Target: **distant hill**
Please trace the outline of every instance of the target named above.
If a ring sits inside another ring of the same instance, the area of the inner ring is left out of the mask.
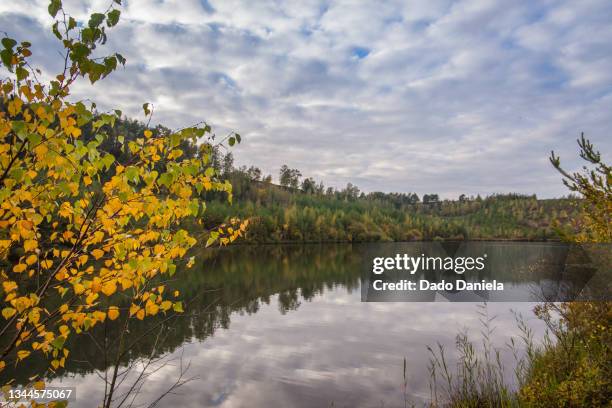
[[[209,204],[205,223],[218,223],[231,214],[252,220],[245,240],[254,243],[292,242],[337,242],[442,240],[559,240],[562,232],[578,228],[578,198],[567,198],[539,200],[534,196],[512,194],[488,196],[484,198],[463,196],[456,200],[439,200],[436,194],[425,195],[422,201],[415,193],[360,193],[356,187],[350,184],[343,190],[317,188],[313,190],[278,185],[251,179],[247,169],[234,169],[227,175],[234,187],[234,203],[231,210],[224,204],[214,201]]]
[[[265,175],[256,166],[235,168],[232,152],[223,153],[213,140],[204,141],[207,149],[187,143],[181,146],[185,158],[197,157],[204,151],[213,151],[208,165],[215,169],[215,177],[228,179],[233,184],[233,205],[229,207],[226,198],[218,193],[202,192],[208,207],[200,224],[207,228],[212,228],[224,222],[231,216],[251,219],[245,241],[249,243],[402,241],[417,240],[559,240],[564,231],[577,230],[580,222],[577,208],[578,198],[572,197],[556,199],[538,200],[535,195],[503,194],[484,197],[469,197],[462,195],[455,200],[440,200],[438,194],[432,193],[420,197],[414,193],[362,193],[357,186],[350,183],[341,190],[328,187],[310,177],[303,177],[298,169],[282,166],[279,172],[279,184],[273,184],[271,175]],[[116,141],[121,137],[128,141],[141,137],[147,126],[135,120],[122,119],[106,130],[110,136],[103,147],[124,161],[129,161],[130,151]],[[165,134],[169,131],[161,125],[152,129],[155,134]],[[83,137],[85,141],[93,137],[85,127]]]

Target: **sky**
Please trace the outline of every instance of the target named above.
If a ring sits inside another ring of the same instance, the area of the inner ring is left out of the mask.
[[[108,31],[109,41],[101,51],[122,53],[128,64],[92,87],[83,82],[73,89],[73,97],[94,100],[101,109],[120,109],[132,118],[143,119],[142,104],[150,101],[155,107],[154,121],[177,129],[205,120],[219,136],[235,130],[244,137],[241,145],[233,149],[236,165],[254,165],[278,179],[278,169],[284,164],[338,189],[351,182],[366,191],[437,193],[446,198],[468,195],[519,192],[546,198],[568,194],[558,174],[547,160],[551,150],[555,150],[569,169],[579,169],[577,138],[584,131],[609,162],[612,155],[612,4],[609,0],[556,1],[426,0],[416,1],[283,1],[123,0],[121,23]],[[33,62],[49,75],[61,70],[61,45],[51,34],[45,0],[0,1],[0,29],[14,38],[33,42]],[[106,10],[110,0],[88,1],[64,0],[65,10],[84,23],[89,12]]]

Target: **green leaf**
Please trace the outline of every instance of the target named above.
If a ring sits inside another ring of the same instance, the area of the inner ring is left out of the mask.
[[[82,41],[86,43],[93,42],[94,38],[94,31],[90,28],[85,28],[81,30],[81,37]]]
[[[52,27],[52,31],[55,36],[60,40],[62,40],[62,36],[60,32],[59,31],[59,23],[57,22],[55,22]]]
[[[238,143],[241,143],[241,135],[236,133],[235,136]]]
[[[193,199],[195,200],[190,201],[189,208],[190,211],[193,216],[197,216],[199,211],[199,200],[197,199]]]
[[[24,121],[13,121],[12,125],[12,129],[19,138],[20,140],[24,140],[27,136],[27,132],[26,125]]]
[[[168,273],[171,278],[175,273],[176,271],[176,265],[173,263],[169,263],[168,266]]]
[[[149,108],[149,103],[145,103],[142,105],[143,109],[143,110],[145,114],[145,116],[149,116],[151,112]]]
[[[107,154],[102,160],[107,170],[110,168],[115,161],[115,157],[111,154]]]
[[[116,69],[117,63],[117,59],[113,56],[109,57],[104,58],[104,64],[108,73]]]
[[[171,185],[172,181],[172,176],[168,173],[164,173],[159,177],[158,182],[158,184],[167,186],[168,187]]]
[[[24,80],[25,79],[29,76],[29,71],[26,69],[22,67],[17,67],[16,70],[17,80],[20,81]]]
[[[4,47],[8,49],[12,49],[16,44],[17,42],[13,39],[7,37],[3,37],[5,38],[2,38],[1,42]]]
[[[137,167],[131,166],[125,170],[126,177],[127,175],[128,180],[136,182],[139,180],[139,175]]]
[[[9,174],[11,178],[12,179],[17,182],[21,182],[25,173],[23,169],[18,167],[17,167],[10,170]]]
[[[71,52],[71,59],[78,61],[89,55],[91,51],[90,50],[85,44],[81,43],[77,43],[73,45]]]
[[[149,186],[156,180],[158,176],[158,172],[156,171],[152,171],[143,177],[146,184]]]
[[[234,146],[234,145],[236,141],[235,137],[231,136],[233,137],[230,137],[228,141],[229,145],[230,146]]]
[[[60,337],[56,337],[51,343],[52,346],[57,349],[62,349],[66,339],[65,338],[64,336],[58,336]]]
[[[119,19],[121,13],[120,10],[115,9],[111,11],[110,11],[107,16],[107,23],[108,27],[112,27],[116,25],[118,23]]]
[[[182,139],[182,136],[178,133],[174,133],[170,135],[170,147],[175,147],[179,145]]]
[[[76,21],[73,17],[69,17],[68,25],[68,29],[70,30],[75,28],[77,26],[77,22]]]
[[[2,61],[2,62],[7,68],[11,73],[12,71],[12,58],[13,54],[10,49],[3,49],[0,53],[0,57]]]
[[[61,0],[51,0],[49,5],[48,7],[48,11],[51,16],[54,17],[56,16],[58,12],[62,7],[62,5]]]
[[[99,26],[104,20],[105,19],[105,15],[101,13],[93,13],[90,17],[88,24],[89,28],[95,28]]]
[[[173,306],[173,310],[180,313],[184,312],[182,305],[182,302],[178,301],[180,302],[176,302]]]
[[[218,238],[218,232],[214,231],[212,231],[207,241],[205,246],[208,247],[212,245]]]
[[[42,140],[42,136],[40,134],[36,133],[29,133],[27,136],[27,138],[30,144],[30,146],[34,146],[38,145],[41,141]]]

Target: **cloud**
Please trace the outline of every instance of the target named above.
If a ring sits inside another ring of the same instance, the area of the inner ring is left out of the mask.
[[[612,30],[608,20],[612,7],[608,1],[517,1],[511,3],[485,0],[360,3],[336,1],[275,2],[145,0],[125,2],[120,26],[110,31],[108,48],[126,55],[129,65],[93,87],[83,85],[75,88],[75,95],[95,99],[101,107],[118,108],[137,118],[143,101],[155,103],[157,121],[176,128],[206,119],[221,133],[235,129],[246,137],[235,153],[239,164],[254,164],[275,175],[283,163],[339,188],[351,180],[365,190],[435,192],[448,196],[515,191],[550,197],[567,193],[546,157],[553,148],[571,168],[578,166],[575,139],[584,130],[607,158],[612,154],[612,115]],[[59,45],[51,38],[44,0],[28,0],[15,5],[0,4],[0,26],[13,36],[35,40],[38,64],[55,70]],[[82,21],[92,9],[105,9],[105,1],[66,1],[66,8]]]

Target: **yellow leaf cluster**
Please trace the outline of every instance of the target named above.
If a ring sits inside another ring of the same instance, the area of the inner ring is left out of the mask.
[[[60,84],[44,87],[34,81],[5,78],[0,80],[0,222],[0,266],[0,280],[2,284],[0,329],[21,334],[10,346],[20,362],[33,351],[50,354],[52,369],[60,368],[68,355],[63,343],[71,336],[77,335],[103,322],[115,321],[121,316],[119,299],[127,299],[131,307],[124,317],[140,319],[160,313],[183,312],[182,304],[177,300],[167,300],[163,285],[153,284],[160,275],[173,275],[180,261],[198,241],[181,227],[187,217],[201,216],[206,206],[201,203],[202,193],[210,190],[225,193],[231,201],[231,185],[209,171],[207,157],[186,155],[185,145],[197,146],[205,134],[210,133],[209,126],[190,127],[165,135],[147,129],[124,145],[131,154],[130,160],[113,156],[102,147],[120,114],[99,113],[92,104],[71,101],[69,76],[64,73],[56,77]],[[216,241],[225,245],[243,235],[247,222],[232,220],[217,231]]]

